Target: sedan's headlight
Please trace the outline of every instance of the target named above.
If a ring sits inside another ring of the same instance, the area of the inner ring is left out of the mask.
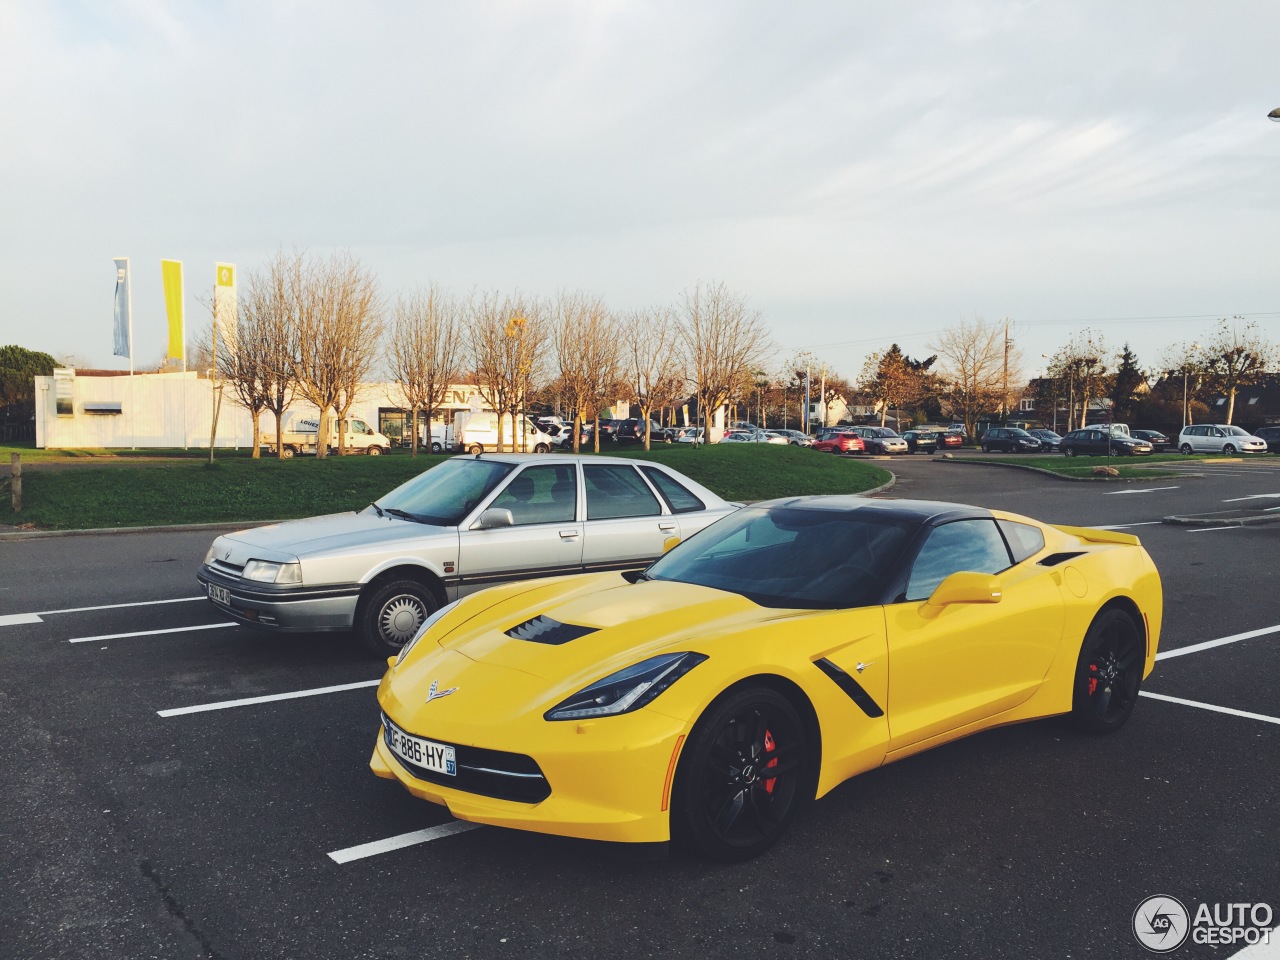
[[[449,613],[459,604],[461,600],[456,600],[443,607],[428,616],[412,639],[403,646],[397,657],[396,664],[399,665],[414,646],[430,629],[436,623]]]
[[[544,716],[546,720],[570,720],[623,714],[646,706],[692,668],[707,659],[706,655],[690,652],[659,655],[617,672],[585,688],[548,711]]]
[[[204,559],[204,565],[208,566],[212,564],[216,555],[216,540],[210,547],[207,552]]]
[[[281,563],[251,559],[246,564],[241,575],[245,579],[260,582],[283,584],[302,584],[300,562]]]

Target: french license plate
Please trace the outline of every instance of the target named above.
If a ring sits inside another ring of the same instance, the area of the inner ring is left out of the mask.
[[[387,726],[389,744],[393,752],[401,759],[432,772],[456,776],[456,753],[454,747],[440,744],[410,735],[392,725]]]
[[[210,583],[207,586],[209,599],[217,603],[230,606],[231,602],[230,592],[227,588]]]

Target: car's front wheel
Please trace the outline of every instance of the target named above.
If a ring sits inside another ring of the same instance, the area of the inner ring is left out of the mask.
[[[1073,693],[1072,720],[1080,729],[1093,733],[1109,733],[1119,729],[1127,720],[1136,702],[1143,674],[1145,655],[1144,637],[1133,619],[1124,611],[1112,608],[1098,615],[1086,633],[1077,664]]]
[[[484,449],[481,444],[474,443],[467,446],[467,453],[474,455],[478,455],[482,454]]]
[[[1238,452],[1236,447],[1231,442],[1223,445],[1222,451],[1224,455],[1234,455]]]
[[[782,836],[812,787],[809,771],[814,763],[800,717],[789,701],[772,689],[762,687],[738,690],[715,701],[697,722],[681,756],[673,791],[671,821],[673,838],[712,859],[727,862],[743,861],[763,853]]]
[[[376,586],[362,598],[356,616],[356,631],[363,645],[376,656],[385,657],[398,653],[405,643],[412,639],[428,616],[440,607],[440,603],[429,588],[421,582],[407,578],[389,581]]]
[[[985,443],[981,445],[981,449],[982,453],[987,454],[991,453],[991,449],[989,445]]]
[[[371,445],[366,450],[367,456],[378,456],[382,455],[383,451],[381,447],[375,445]]]
[[[534,452],[540,454],[548,453],[550,448],[548,444],[544,443],[539,443],[535,445]]]

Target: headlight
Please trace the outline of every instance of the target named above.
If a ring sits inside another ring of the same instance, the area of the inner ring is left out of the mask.
[[[459,604],[461,600],[455,600],[428,616],[412,639],[403,646],[397,657],[396,664],[399,665],[414,646],[435,624],[450,612]]]
[[[246,564],[241,574],[244,579],[260,582],[283,584],[302,584],[300,562],[285,563],[271,562],[251,559]]]
[[[216,540],[210,547],[207,552],[204,559],[204,565],[208,566],[212,564],[216,555]]]
[[[548,720],[572,720],[590,717],[613,716],[629,712],[647,705],[692,668],[707,659],[705,655],[689,652],[660,655],[619,671],[585,688],[548,711],[543,717]]]

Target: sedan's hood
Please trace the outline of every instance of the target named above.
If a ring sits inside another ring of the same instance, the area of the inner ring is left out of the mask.
[[[479,662],[512,669],[553,682],[571,679],[580,685],[592,681],[610,671],[668,650],[694,647],[721,633],[794,612],[762,608],[742,596],[695,585],[662,581],[626,582],[618,573],[569,578],[508,596],[438,640],[441,647]]]
[[[232,552],[228,562],[242,564],[249,558],[280,560],[292,557],[304,558],[358,548],[371,544],[388,544],[437,536],[457,536],[456,529],[429,525],[370,513],[341,513],[285,522],[241,531],[219,538],[216,544],[219,560],[227,548]]]

